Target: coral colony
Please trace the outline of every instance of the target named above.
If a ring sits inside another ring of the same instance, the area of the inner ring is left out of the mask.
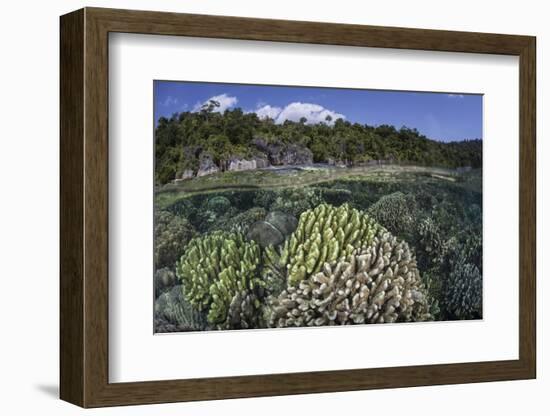
[[[156,164],[154,252],[155,272],[155,333],[171,332],[323,326],[482,319],[482,234],[481,139],[446,143],[428,139],[414,130],[389,126],[373,127],[330,117],[311,124],[303,119],[281,121],[232,107],[219,112],[215,103],[159,120],[156,131]]]

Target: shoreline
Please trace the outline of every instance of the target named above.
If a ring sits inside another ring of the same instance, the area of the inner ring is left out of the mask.
[[[400,177],[401,180],[410,180],[417,176],[424,176],[434,180],[439,180],[458,185],[467,186],[472,190],[476,190],[476,187],[460,182],[460,178],[481,176],[482,169],[460,170],[464,168],[453,169],[412,165],[385,165],[346,167],[318,164],[312,165],[289,165],[240,171],[222,172],[167,184],[155,190],[155,199],[162,199],[163,196],[172,197],[178,196],[184,198],[199,194],[244,190],[280,189],[313,186],[332,181],[341,180],[359,181],[364,180],[377,180],[382,181]]]

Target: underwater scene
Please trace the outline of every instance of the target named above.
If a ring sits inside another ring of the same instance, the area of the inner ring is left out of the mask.
[[[154,333],[221,330],[279,328],[482,319],[482,96],[450,94],[161,81],[155,81],[154,298]]]

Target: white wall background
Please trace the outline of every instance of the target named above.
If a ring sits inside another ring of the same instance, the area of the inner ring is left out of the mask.
[[[545,102],[550,101],[547,60],[550,55],[550,34],[544,2],[533,0],[513,1],[479,1],[465,0],[450,2],[415,0],[364,2],[341,0],[337,2],[281,0],[270,2],[235,0],[224,2],[213,0],[160,0],[82,1],[54,0],[46,2],[18,0],[4,3],[0,15],[0,40],[2,61],[0,65],[0,185],[3,192],[0,204],[0,315],[2,331],[0,346],[0,409],[4,415],[37,413],[61,415],[77,414],[83,410],[58,400],[58,161],[59,15],[84,6],[96,6],[303,20],[536,35],[538,39],[538,224],[538,304],[539,356],[537,380],[330,394],[324,394],[181,404],[173,404],[87,411],[88,414],[119,415],[161,415],[260,414],[271,415],[309,413],[332,415],[348,411],[374,414],[447,415],[445,416],[483,414],[514,415],[549,409],[550,365],[544,350],[549,333],[543,301],[550,301],[550,285],[545,285],[544,278],[550,263],[544,255],[550,235],[549,223],[541,214],[550,208],[548,193],[543,188],[550,171],[542,165],[550,161],[550,145],[544,141]]]

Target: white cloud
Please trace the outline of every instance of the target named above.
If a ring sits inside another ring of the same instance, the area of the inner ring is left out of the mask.
[[[282,107],[272,106],[264,102],[258,102],[256,110],[246,110],[245,113],[256,113],[260,119],[270,118],[274,120],[276,124],[281,124],[288,120],[298,122],[302,117],[306,118],[308,124],[313,124],[326,123],[332,125],[338,119],[346,119],[344,115],[331,110],[317,104],[311,103],[294,102]],[[211,100],[219,102],[220,106],[214,109],[215,112],[223,112],[227,109],[235,106],[238,102],[237,97],[229,96],[226,93],[211,97],[203,102],[197,102],[193,108],[193,112],[199,111],[204,104],[208,104]],[[331,119],[330,123],[326,121],[328,115]]]
[[[208,104],[211,100],[220,103],[219,107],[217,107],[212,111],[223,113],[227,109],[236,105],[239,100],[234,96],[228,96],[225,92],[224,94],[213,96],[203,102],[196,103],[192,111],[195,112],[199,111],[204,104]]]
[[[256,110],[247,111],[247,113],[254,112],[257,114],[260,119],[270,118],[274,120],[276,124],[281,124],[288,120],[298,122],[302,117],[306,118],[308,124],[313,124],[326,123],[332,125],[339,118],[343,119],[347,118],[344,115],[328,109],[318,104],[309,103],[293,102],[283,108],[263,103],[260,102]],[[328,115],[331,117],[331,121],[327,123],[326,119]]]
[[[176,98],[171,96],[167,96],[163,102],[161,104],[162,106],[166,106],[166,107],[178,104],[179,101],[178,98]]]
[[[275,122],[278,124],[282,123],[287,120],[298,122],[304,116],[307,120],[307,124],[327,123],[326,118],[330,115],[331,121],[327,124],[333,124],[338,119],[343,119],[347,118],[343,114],[337,113],[322,106],[317,104],[309,103],[294,102],[287,105],[277,116]]]
[[[254,111],[260,119],[262,119],[269,118],[274,119],[281,113],[282,109],[281,107],[273,107],[269,105],[263,105]]]
[[[463,94],[447,94],[447,97],[452,98],[457,98],[461,99],[465,97],[464,96]]]

